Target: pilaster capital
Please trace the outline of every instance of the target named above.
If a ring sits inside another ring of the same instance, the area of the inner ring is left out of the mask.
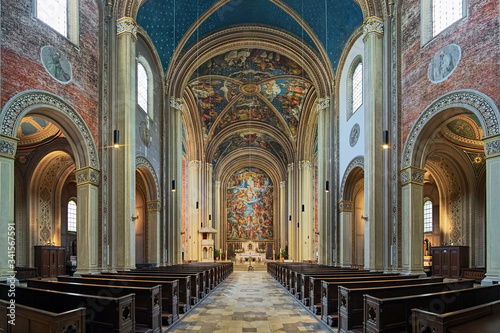
[[[319,98],[316,103],[317,103],[316,107],[316,111],[319,112],[323,111],[329,108],[330,104],[330,98],[326,97],[328,98]]]
[[[160,211],[161,207],[161,201],[157,200],[146,201],[147,207],[147,211]]]
[[[294,169],[294,163],[289,163],[291,164],[288,164],[287,168],[287,172],[292,172]]]
[[[369,34],[374,33],[382,35],[384,34],[383,24],[383,20],[380,18],[373,16],[366,18],[363,24],[363,36],[364,34],[363,40]]]
[[[215,180],[215,187],[220,188],[221,184],[221,182],[217,180],[216,182]]]
[[[77,185],[78,186],[89,184],[97,186],[99,185],[100,171],[91,167],[85,167],[77,170],[75,170]]]
[[[307,168],[311,168],[312,167],[312,163],[310,161],[304,160],[303,161],[299,161],[299,169]]]
[[[353,212],[353,202],[351,201],[344,200],[340,201],[338,205],[339,209],[339,212]]]
[[[171,97],[170,98],[170,107],[175,110],[177,111],[181,111],[182,113],[184,103],[182,99],[181,98]]]
[[[132,35],[136,41],[137,39],[137,24],[133,18],[129,17],[123,17],[119,19],[118,19],[116,23],[117,31],[117,36],[128,33]]]
[[[485,151],[486,158],[494,157],[496,156],[500,156],[500,135],[494,135],[496,136],[491,136],[483,139],[484,143]]]
[[[286,184],[286,181],[281,181],[280,184],[280,188],[285,188]]]
[[[1,156],[13,159],[15,158],[17,147],[17,142],[18,140],[19,139],[4,135],[0,135],[0,156]]]
[[[213,164],[211,163],[206,163],[206,166],[207,170],[212,171],[213,171]]]
[[[424,180],[425,170],[415,167],[411,166],[401,170],[400,174],[401,178],[401,184],[404,185],[412,183],[420,185],[424,185]]]
[[[201,168],[202,164],[202,162],[198,160],[193,160],[188,163],[188,167],[189,169],[192,168]]]

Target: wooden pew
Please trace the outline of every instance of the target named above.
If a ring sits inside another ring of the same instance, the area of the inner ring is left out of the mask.
[[[471,288],[474,286],[474,281],[469,279],[460,281],[450,282],[425,283],[414,285],[393,286],[372,288],[367,288],[364,286],[351,287],[343,286],[338,286],[338,301],[339,299],[338,312],[339,317],[338,324],[338,332],[346,333],[357,328],[362,329],[363,325],[363,320],[364,302],[363,295],[366,294],[380,298],[385,297],[391,297],[412,295],[462,289]],[[421,279],[425,281],[430,279]]]
[[[457,311],[465,308],[499,300],[500,298],[500,285],[491,285],[452,291],[434,293],[399,297],[383,298],[379,298],[368,295],[364,295],[364,332],[370,333],[379,332],[392,333],[405,331],[412,332],[412,308],[422,309],[430,312],[441,313]]]
[[[59,292],[19,286],[15,287],[15,303],[51,312],[63,312],[73,310],[81,307],[85,307],[85,328],[87,333],[99,332],[122,333],[135,333],[135,295],[131,294],[120,297],[115,297],[95,296],[84,294]],[[8,294],[10,286],[4,284],[0,284],[0,299],[9,300]]]
[[[161,285],[157,285],[152,287],[113,286],[107,285],[96,285],[72,282],[52,281],[43,281],[39,279],[27,279],[27,285],[28,287],[66,292],[70,292],[82,294],[98,295],[100,296],[104,295],[112,297],[124,296],[133,293],[135,294],[135,306],[136,332],[141,328],[145,328],[144,331],[148,331],[148,329],[153,333],[162,333],[161,302]]]
[[[388,286],[414,285],[423,283],[442,282],[443,280],[442,276],[437,278],[396,279],[382,280],[349,281],[322,281],[322,301],[321,320],[330,325],[336,324],[338,317],[338,305],[339,307],[338,290],[339,286],[344,286],[348,288],[355,288],[366,287],[375,288]]]
[[[189,275],[192,277],[191,286],[191,297],[193,301],[193,305],[205,297],[206,293],[206,289],[210,282],[210,276],[211,272],[207,269],[208,270],[191,270],[185,269],[180,271],[168,270],[164,269],[164,267],[156,267],[148,269],[139,269],[130,271],[131,274],[144,275],[163,275],[167,274],[175,276]],[[104,274],[110,274],[109,272]],[[117,274],[116,272],[111,274]]]
[[[158,281],[165,280],[169,281],[178,280],[179,285],[178,292],[178,299],[179,311],[185,313],[190,309],[191,297],[190,295],[191,291],[191,276],[187,275],[173,276],[169,275],[165,275],[159,274],[151,275],[143,274],[145,275],[125,274],[122,275],[118,274],[111,274],[107,273],[105,274],[100,274],[101,278],[124,280],[122,279],[135,280],[151,280]],[[83,274],[82,277],[88,278],[93,276]]]
[[[0,300],[0,332],[19,333],[47,333],[62,332],[85,333],[85,308],[81,307],[73,310],[53,312],[43,310],[19,304],[15,304],[15,326],[8,323],[9,317],[8,318],[10,302],[4,300]]]
[[[161,284],[162,318],[162,322],[168,326],[179,319],[178,310],[178,280],[161,280],[163,281],[124,279],[123,280],[117,279],[110,279],[99,277],[101,275],[94,275],[94,277],[81,277],[59,276],[57,277],[58,281],[65,282],[72,282],[99,285],[120,286],[129,287],[153,287]]]
[[[418,309],[412,309],[412,322],[413,332],[417,332],[454,333],[470,332],[493,333],[497,333],[500,326],[500,300],[495,301],[451,312],[440,314]]]

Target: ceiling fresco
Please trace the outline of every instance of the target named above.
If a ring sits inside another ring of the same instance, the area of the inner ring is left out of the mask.
[[[221,1],[215,0],[147,0],[139,9],[137,16],[137,22],[146,31],[156,47],[164,69],[167,70],[175,50],[182,51],[193,45],[204,37],[216,31],[233,26],[250,25],[268,26],[280,30],[286,31],[302,41],[317,52],[321,49],[326,53],[334,71],[336,70],[341,54],[349,38],[356,29],[363,24],[363,16],[360,7],[352,0],[272,0],[231,0],[216,10],[213,6]],[[211,13],[191,35],[187,35],[189,30],[199,18],[207,12]],[[298,15],[297,20],[286,11],[290,11]],[[188,41],[182,45],[180,43],[184,37]]]
[[[470,148],[476,148],[483,149],[483,140],[482,142],[483,132],[479,121],[475,115],[470,115],[468,116],[461,116],[454,119],[441,128],[441,135],[449,141],[462,146]]]
[[[43,118],[35,116],[27,116],[22,119],[17,131],[17,138],[19,139],[18,146],[27,146],[40,144],[41,142],[52,139],[56,137],[63,136],[62,132],[60,131],[58,127],[49,121]]]
[[[256,121],[265,123],[281,130],[286,137],[296,138],[304,98],[312,86],[308,77],[300,65],[280,54],[259,49],[239,49],[218,55],[206,62],[193,73],[192,81],[187,85],[196,99],[200,114],[205,137],[218,134],[221,130],[236,122],[247,121]],[[211,129],[215,123],[215,129]]]

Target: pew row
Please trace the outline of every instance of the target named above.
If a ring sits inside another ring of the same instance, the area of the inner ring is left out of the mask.
[[[364,295],[364,332],[371,333],[379,332],[390,333],[403,332],[401,331],[412,332],[412,309],[422,309],[430,312],[439,313],[452,312],[494,301],[500,300],[500,285],[492,285],[435,293],[387,298],[379,298],[369,295]]]
[[[162,329],[161,306],[161,285],[157,285],[150,287],[117,286],[103,285],[96,285],[72,282],[52,281],[44,281],[36,278],[34,279],[27,279],[27,285],[28,287],[74,293],[96,295],[102,296],[104,295],[112,297],[124,296],[132,293],[135,294],[135,309],[136,331],[141,330],[145,332],[157,333],[161,333]]]
[[[15,304],[15,320],[14,325],[9,324],[9,319],[8,315],[10,311],[8,308],[10,306],[10,302],[4,300],[0,300],[0,332],[11,333],[47,333],[62,332],[85,333],[85,308],[81,307],[73,310],[52,312],[39,309],[19,304]]]
[[[15,287],[15,296],[16,304],[19,304],[34,308],[51,312],[59,313],[85,307],[85,332],[90,333],[106,332],[113,333],[135,333],[135,295],[131,294],[120,297],[116,297],[96,296],[84,294],[59,292],[19,286]],[[9,300],[8,294],[11,287],[5,284],[0,284],[0,299]]]

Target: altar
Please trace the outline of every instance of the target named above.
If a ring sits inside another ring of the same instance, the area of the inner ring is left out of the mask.
[[[245,242],[241,244],[241,252],[235,254],[236,263],[243,263],[252,261],[257,262],[263,261],[265,258],[265,253],[260,253],[258,247],[258,243],[250,242]]]

